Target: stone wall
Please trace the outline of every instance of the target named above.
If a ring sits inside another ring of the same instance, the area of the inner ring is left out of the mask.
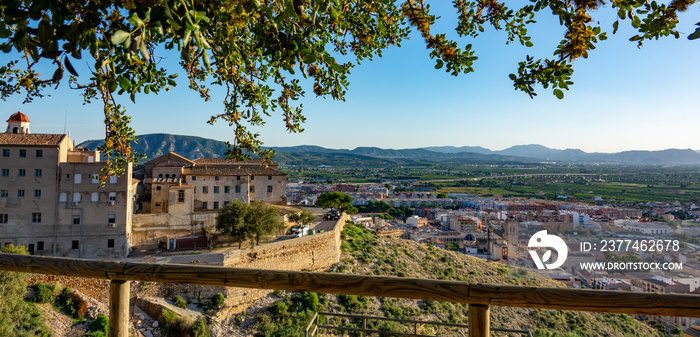
[[[132,247],[140,249],[157,249],[158,241],[163,240],[167,237],[180,237],[200,234],[204,231],[210,231],[214,228],[217,212],[198,212],[194,213],[181,215],[163,214],[134,214],[132,218],[132,224],[131,243]]]

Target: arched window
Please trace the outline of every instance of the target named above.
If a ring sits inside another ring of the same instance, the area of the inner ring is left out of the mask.
[[[159,178],[163,178],[163,175],[161,174],[159,174]]]
[[[17,134],[19,130],[19,128],[18,127],[14,127],[13,132],[13,133]]]

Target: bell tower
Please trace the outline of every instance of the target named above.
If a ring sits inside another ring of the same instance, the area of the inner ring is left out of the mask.
[[[12,114],[7,121],[8,125],[6,133],[25,134],[30,134],[29,126],[30,122],[26,115],[18,111],[19,112]]]

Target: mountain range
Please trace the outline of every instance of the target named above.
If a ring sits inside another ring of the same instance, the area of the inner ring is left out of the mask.
[[[568,149],[562,150],[549,148],[541,145],[532,144],[515,146],[499,151],[493,151],[482,147],[474,146],[455,147],[451,146],[439,146],[409,149],[384,149],[376,147],[360,147],[353,149],[332,149],[311,145],[304,145],[288,147],[274,147],[276,153],[274,160],[280,164],[295,165],[303,164],[308,165],[367,165],[371,166],[410,161],[423,161],[480,164],[494,164],[548,162],[602,163],[632,165],[700,165],[700,153],[689,149],[671,149],[656,151],[627,151],[615,153],[587,153],[578,149]],[[146,155],[148,160],[170,152],[175,152],[188,158],[221,157],[225,151],[225,142],[193,136],[162,134],[139,135],[132,146],[135,151]],[[93,149],[104,144],[104,140],[89,140],[78,145],[89,149]]]

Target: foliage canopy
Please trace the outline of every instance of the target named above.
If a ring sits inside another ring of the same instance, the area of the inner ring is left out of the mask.
[[[231,236],[233,240],[239,244],[239,250],[243,242],[250,240],[252,245],[258,244],[262,241],[266,240],[272,235],[278,233],[284,229],[284,225],[280,218],[278,209],[259,200],[252,201],[248,204],[239,200],[230,203],[223,208],[217,216],[216,221],[216,228],[222,232]]]
[[[459,15],[454,28],[462,41],[454,41],[431,29],[437,18],[425,0],[269,0],[140,0],[106,1],[69,0],[59,2],[39,0],[0,0],[0,49],[15,59],[0,68],[0,97],[4,98],[17,93],[26,93],[26,102],[44,95],[44,89],[64,83],[80,92],[87,104],[95,100],[102,102],[105,118],[105,145],[101,150],[110,158],[105,174],[119,173],[125,162],[136,160],[129,143],[135,136],[124,107],[118,104],[117,95],[126,95],[134,102],[139,94],[158,93],[175,85],[179,69],[165,69],[158,62],[165,57],[178,59],[187,84],[205,100],[212,100],[209,85],[226,87],[222,111],[211,116],[210,124],[220,120],[234,128],[234,137],[226,155],[243,158],[253,153],[269,159],[273,152],[262,149],[258,134],[250,131],[248,127],[264,125],[274,111],[280,111],[286,129],[291,132],[303,132],[302,106],[296,102],[306,94],[301,84],[307,81],[314,95],[342,100],[348,86],[347,76],[353,67],[382,53],[388,46],[399,45],[413,29],[421,34],[438,69],[443,68],[452,75],[472,72],[476,54],[468,40],[475,38],[489,26],[507,32],[507,42],[533,46],[527,31],[537,12],[545,10],[558,17],[567,31],[550,59],[526,58],[510,76],[516,88],[534,97],[537,84],[550,89],[560,99],[571,84],[572,60],[586,56],[606,34],[590,14],[605,3],[598,0],[534,0],[515,10],[496,0],[451,0]],[[620,21],[627,21],[639,32],[629,39],[641,45],[646,40],[680,35],[676,28],[678,12],[686,11],[695,0],[671,0],[669,4],[637,0],[613,0],[610,5],[620,18],[613,25],[613,33],[617,31]],[[79,74],[71,63],[85,59],[91,64],[90,74]],[[55,68],[50,75],[42,75],[36,69],[41,65]],[[699,29],[688,38],[700,38]]]
[[[345,193],[339,192],[326,192],[321,194],[317,198],[316,205],[323,208],[329,208],[333,210],[337,210],[341,212],[345,212],[349,214],[357,213],[358,210],[352,204],[353,200],[351,196]]]

